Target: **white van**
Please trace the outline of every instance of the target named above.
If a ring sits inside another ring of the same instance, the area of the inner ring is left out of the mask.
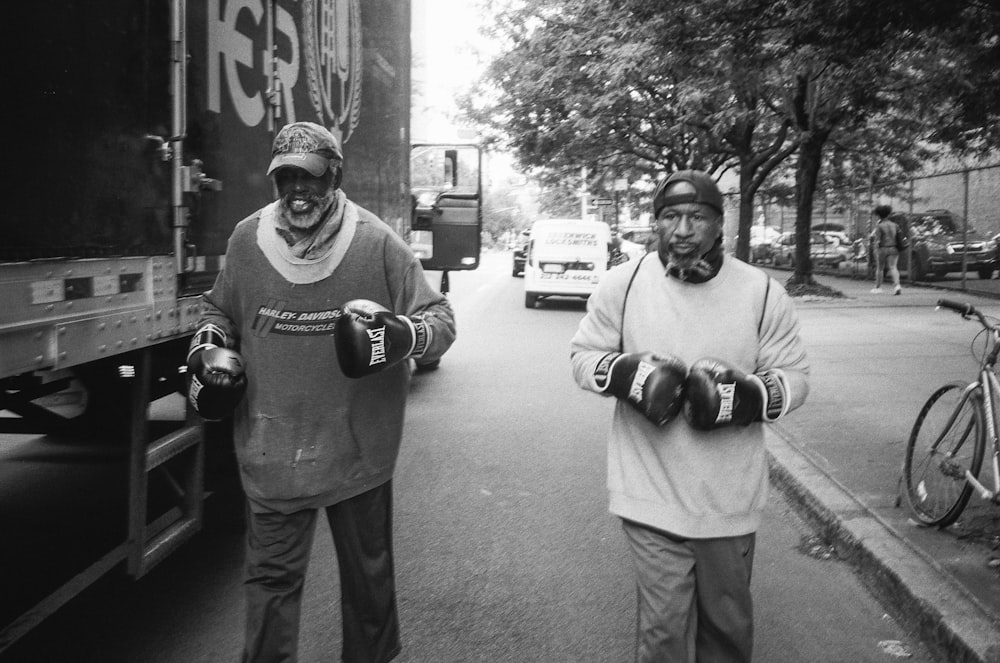
[[[606,223],[576,219],[549,219],[535,222],[531,229],[525,260],[525,306],[533,309],[540,298],[551,296],[568,296],[589,297],[608,268],[611,235],[610,228]]]

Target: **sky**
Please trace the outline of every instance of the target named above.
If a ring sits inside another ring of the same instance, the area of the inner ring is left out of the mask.
[[[452,118],[457,114],[456,96],[466,90],[481,75],[483,68],[499,48],[481,36],[479,30],[487,19],[480,5],[483,0],[412,0],[413,29],[412,34],[414,97],[411,121],[411,141],[415,143],[475,142],[477,138],[476,133],[458,131]],[[512,181],[516,178],[512,156],[492,150],[484,155],[484,173],[489,181]],[[490,214],[491,202],[486,200],[485,214]],[[537,203],[525,202],[522,206],[532,208]]]
[[[414,141],[452,141],[458,139],[453,122],[447,117],[455,112],[454,98],[463,91],[480,75],[482,67],[477,52],[489,52],[489,45],[480,37],[479,29],[484,20],[477,0],[413,0],[412,7],[413,23],[412,44],[414,63],[413,80],[419,94],[414,103],[411,131]]]

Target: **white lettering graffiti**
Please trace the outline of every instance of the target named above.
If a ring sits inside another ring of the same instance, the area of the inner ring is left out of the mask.
[[[278,104],[276,115],[289,123],[310,118],[314,112],[322,123],[332,125],[342,132],[342,138],[345,142],[358,123],[361,97],[362,56],[360,6],[358,0],[326,0],[322,2],[300,4],[294,12],[282,6],[276,6],[274,24],[275,42],[283,45],[273,51],[254,52],[254,44],[260,34],[246,34],[249,29],[262,33],[267,26],[264,0],[207,0],[206,49],[207,109],[222,113],[227,98],[240,121],[249,128],[263,123],[269,102]],[[312,108],[296,108],[293,93],[302,78]],[[275,80],[271,81],[272,66]]]
[[[226,86],[237,114],[246,126],[255,126],[263,120],[265,113],[263,90],[249,91],[244,88],[239,75],[239,65],[254,70],[253,39],[236,30],[237,18],[243,10],[250,13],[256,25],[260,25],[263,19],[263,6],[259,0],[233,0],[226,3],[225,12],[220,15],[219,0],[208,0],[208,13],[207,38],[208,108],[216,112],[222,111],[220,68],[224,71]],[[266,85],[266,78],[260,77],[262,82]]]
[[[282,94],[282,111],[290,123],[297,121],[292,92],[299,80],[300,64],[300,53],[298,33],[293,16],[285,9],[278,7],[276,14],[276,29],[287,37],[291,46],[291,57],[287,60],[280,58],[276,58],[275,73],[279,83],[279,88]]]

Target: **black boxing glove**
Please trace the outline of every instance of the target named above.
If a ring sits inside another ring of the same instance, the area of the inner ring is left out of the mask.
[[[218,326],[207,324],[197,331],[192,340],[187,358],[188,400],[197,413],[206,420],[217,421],[230,416],[246,392],[247,384],[243,359],[236,351],[227,348],[227,336]]]
[[[335,323],[335,346],[341,369],[347,377],[359,378],[376,373],[409,357],[422,357],[430,340],[431,332],[425,321],[394,314],[375,302],[360,299],[347,302],[341,308],[342,314]]]
[[[788,387],[784,372],[774,369],[758,374],[747,374],[721,360],[706,358],[694,362],[688,375],[686,392],[685,417],[694,429],[710,430],[727,425],[745,425],[757,421],[771,422],[783,416],[788,410]]]
[[[677,415],[683,403],[687,369],[681,360],[672,356],[661,356],[651,352],[639,353],[609,353],[600,359],[594,371],[595,383],[599,392],[613,395],[629,404],[657,426],[663,426]]]

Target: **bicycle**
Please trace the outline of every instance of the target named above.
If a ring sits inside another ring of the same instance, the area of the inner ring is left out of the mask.
[[[987,335],[986,346],[977,379],[969,384],[949,383],[936,390],[921,408],[913,427],[907,444],[903,473],[910,511],[922,525],[947,528],[961,516],[974,490],[984,500],[1000,506],[1000,442],[998,438],[1000,401],[1000,382],[995,370],[1000,350],[1000,324],[988,318],[970,304],[941,299],[937,303],[938,307],[955,311],[965,319],[976,318]],[[987,488],[978,478],[984,458],[987,440],[992,449],[993,490]]]

